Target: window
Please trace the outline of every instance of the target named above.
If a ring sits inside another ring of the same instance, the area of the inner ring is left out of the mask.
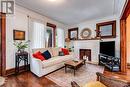
[[[33,28],[32,33],[32,41],[31,39],[32,43],[32,48],[45,48],[45,29],[43,24],[38,22],[33,22],[33,26],[32,30]]]
[[[56,47],[64,47],[64,42],[65,41],[64,34],[64,30],[60,28],[57,28],[56,31]]]

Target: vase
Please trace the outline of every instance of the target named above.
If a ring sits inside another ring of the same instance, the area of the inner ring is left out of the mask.
[[[18,49],[19,54],[20,53],[23,53],[24,51],[24,49]]]
[[[22,54],[24,51],[24,49],[19,50],[21,51]]]

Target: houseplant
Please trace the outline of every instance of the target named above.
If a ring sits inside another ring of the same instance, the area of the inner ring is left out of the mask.
[[[22,41],[18,42],[14,42],[14,46],[16,47],[18,52],[24,52],[25,48],[29,48],[28,47],[30,41],[29,40],[25,42]]]

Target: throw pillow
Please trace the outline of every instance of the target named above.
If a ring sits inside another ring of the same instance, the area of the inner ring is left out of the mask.
[[[58,56],[60,48],[52,48],[52,52],[54,57],[57,56]]]
[[[44,56],[41,55],[43,54],[39,51],[33,54],[33,56],[34,58],[39,59],[42,61],[45,60]]]
[[[59,56],[64,56],[64,54],[61,50],[59,53]]]
[[[61,48],[61,49],[64,54],[65,55],[69,55],[69,50],[64,48]]]
[[[51,57],[51,55],[49,51],[47,50],[41,54],[43,55],[41,56],[44,56],[46,60],[50,59]]]

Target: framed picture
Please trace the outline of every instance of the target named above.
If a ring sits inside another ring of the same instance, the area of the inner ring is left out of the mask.
[[[72,28],[68,30],[68,38],[71,40],[77,40],[78,38],[78,28]]]
[[[116,21],[111,21],[107,22],[101,23],[96,24],[96,35],[97,33],[96,37],[107,38],[115,38],[116,36]]]
[[[25,40],[25,31],[17,30],[13,30],[13,39],[16,40]]]

